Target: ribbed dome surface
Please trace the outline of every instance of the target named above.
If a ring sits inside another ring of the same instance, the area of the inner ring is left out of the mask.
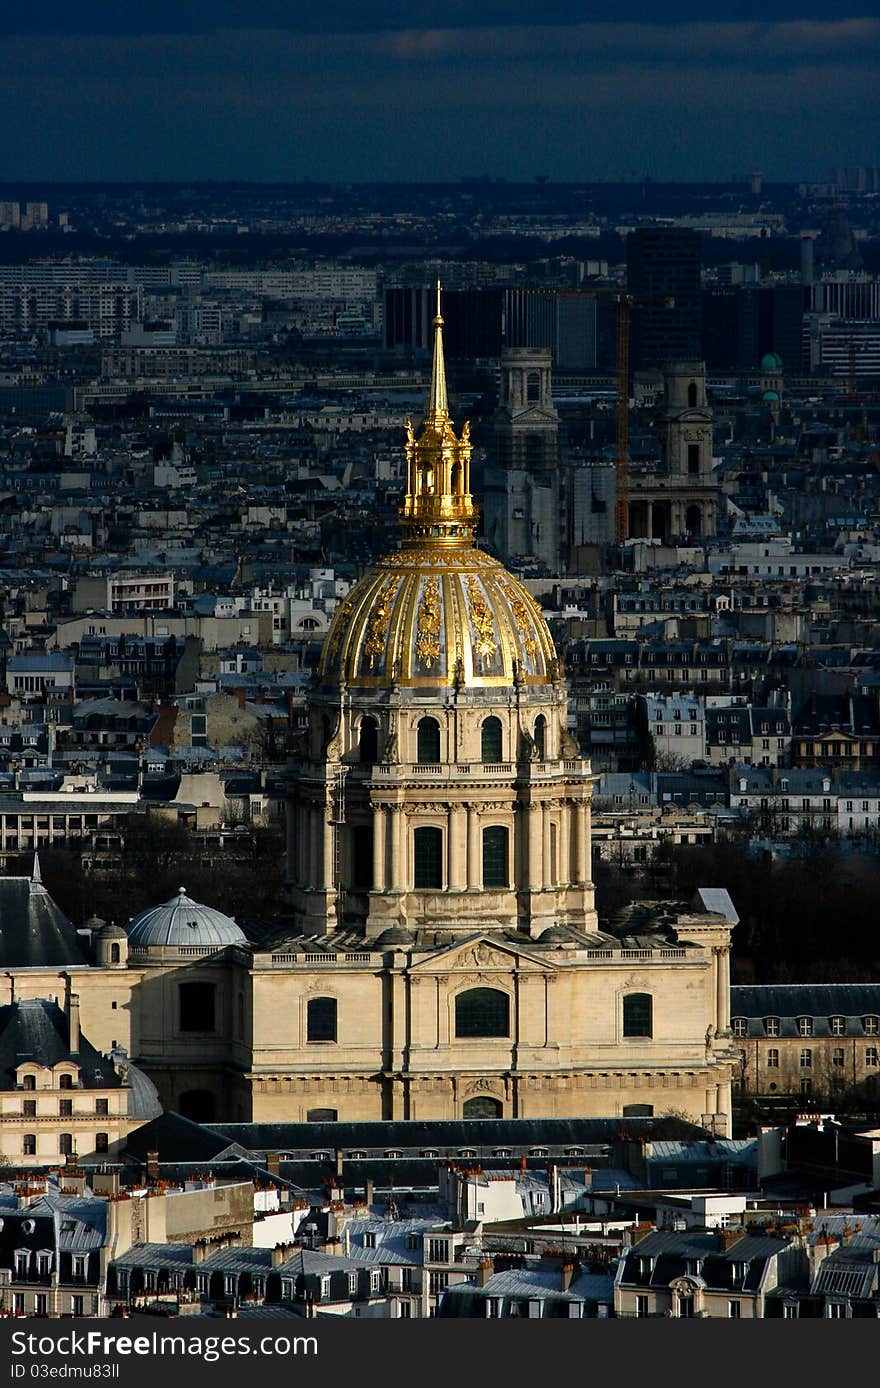
[[[232,919],[219,911],[196,902],[186,895],[185,889],[181,887],[177,895],[163,904],[148,910],[133,918],[128,927],[129,942],[134,947],[183,947],[187,946],[220,947],[247,942],[246,936]]]
[[[473,546],[404,548],[385,557],[352,589],[336,613],[325,641],[318,676],[325,684],[341,681],[353,686],[441,686],[459,683],[466,687],[510,686],[518,673],[526,685],[547,685],[557,678],[558,663],[552,638],[536,600],[497,560]]]

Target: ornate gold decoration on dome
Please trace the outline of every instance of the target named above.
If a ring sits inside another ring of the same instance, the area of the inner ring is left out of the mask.
[[[439,638],[441,623],[440,588],[438,578],[430,577],[425,581],[419,610],[416,643],[416,654],[418,659],[429,671],[440,656],[440,642]]]
[[[470,608],[470,615],[476,635],[474,647],[484,664],[488,664],[497,651],[494,623],[490,608],[474,577],[470,574],[467,579],[467,586]]]
[[[477,511],[469,490],[471,449],[469,424],[465,423],[460,437],[456,436],[448,406],[440,301],[441,287],[438,280],[436,288],[436,310],[434,320],[434,347],[429,401],[421,433],[417,439],[411,421],[406,421],[407,488],[400,515],[406,543],[413,546],[472,545],[476,525]]]
[[[395,588],[394,582],[387,582],[382,590],[371,618],[364,647],[365,652],[369,660],[369,668],[374,669],[376,659],[384,651],[393,603]]]
[[[510,602],[519,630],[523,648],[530,657],[535,658],[537,651],[537,642],[530,614],[528,610],[527,603],[533,604],[531,597],[525,590],[520,589],[506,578],[499,578],[499,585]]]

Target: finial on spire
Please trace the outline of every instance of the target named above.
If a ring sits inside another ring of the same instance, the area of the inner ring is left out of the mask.
[[[430,395],[425,424],[438,423],[449,419],[442,331],[444,321],[441,312],[441,285],[439,278],[436,283],[436,310],[434,320],[434,347]]]

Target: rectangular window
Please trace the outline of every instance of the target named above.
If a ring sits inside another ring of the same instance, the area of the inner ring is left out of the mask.
[[[771,1048],[767,1050],[766,1061],[767,1068],[779,1068],[780,1058],[780,1054],[778,1048]]]
[[[865,1053],[865,1067],[874,1068],[878,1066],[878,1047],[871,1046],[866,1048]]]
[[[765,1019],[765,1031],[767,1036],[776,1037],[780,1035],[780,1018],[770,1017]]]
[[[483,886],[487,888],[507,887],[509,883],[508,860],[508,831],[506,827],[495,825],[483,829]]]
[[[834,1048],[832,1055],[832,1066],[835,1068],[843,1068],[845,1064],[845,1054],[843,1048]]]
[[[737,1300],[730,1300],[728,1303],[728,1310],[729,1318],[736,1319],[741,1318],[741,1302]]]
[[[805,1069],[812,1068],[812,1050],[805,1048],[800,1050],[800,1068]]]
[[[649,1298],[645,1295],[636,1295],[636,1316],[640,1318],[645,1318],[649,1316]]]

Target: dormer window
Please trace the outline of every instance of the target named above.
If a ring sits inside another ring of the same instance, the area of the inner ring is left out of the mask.
[[[748,1024],[746,1018],[738,1017],[732,1020],[732,1025],[733,1035],[737,1037],[746,1037]]]
[[[863,1027],[865,1034],[872,1035],[877,1035],[880,1030],[880,1019],[875,1015],[869,1015],[863,1018]]]
[[[831,1034],[837,1036],[844,1035],[846,1030],[846,1022],[844,1017],[840,1016],[832,1016],[829,1020]]]
[[[802,1016],[797,1019],[797,1025],[798,1035],[803,1036],[812,1036],[814,1033],[814,1023],[811,1017]]]
[[[768,1017],[764,1019],[765,1033],[767,1036],[778,1037],[780,1034],[780,1019],[777,1017]]]

